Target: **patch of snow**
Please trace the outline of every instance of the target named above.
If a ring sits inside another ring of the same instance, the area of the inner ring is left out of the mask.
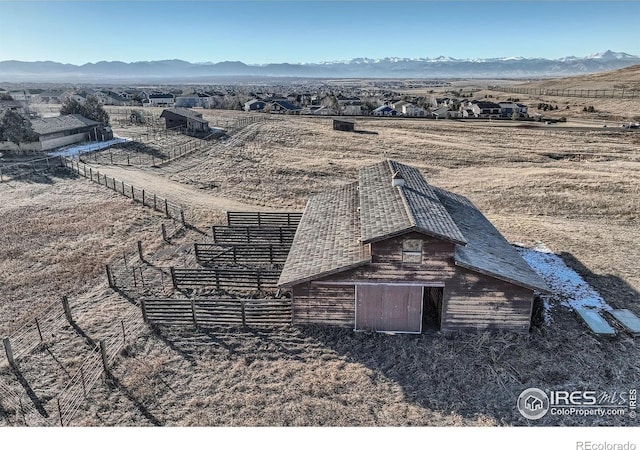
[[[516,249],[533,270],[544,279],[560,302],[561,305],[573,308],[586,308],[600,311],[604,310],[608,311],[613,309],[580,275],[566,265],[564,261],[550,250],[543,244],[539,244],[533,249],[521,247],[516,244]],[[545,302],[545,309],[549,309],[548,302]]]
[[[116,144],[125,142],[130,141],[130,139],[124,138],[116,138],[111,140],[100,142],[95,142],[84,144],[68,146],[61,149],[55,152],[50,153],[51,156],[76,156],[81,153],[85,153],[100,150],[111,146]]]

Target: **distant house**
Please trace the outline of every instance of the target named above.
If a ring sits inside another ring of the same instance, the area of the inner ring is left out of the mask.
[[[372,115],[377,116],[398,116],[400,113],[388,105],[383,105],[373,110]]]
[[[417,106],[410,103],[406,103],[401,106],[400,112],[405,116],[410,117],[425,117],[428,115],[428,111],[422,108]]]
[[[103,141],[113,139],[113,134],[111,128],[99,122],[94,121],[77,114],[72,114],[49,118],[31,119],[32,130],[37,134],[40,142],[41,150],[45,151],[76,143],[87,141]]]
[[[302,114],[318,115],[335,115],[338,113],[332,107],[319,105],[312,105],[303,109]]]
[[[301,114],[301,108],[285,100],[276,100],[271,103],[271,108],[270,112],[273,114]]]
[[[248,101],[244,104],[243,109],[248,112],[262,112],[266,106],[268,104],[267,103],[261,100],[257,99],[253,99],[249,101]]]
[[[515,112],[519,118],[528,118],[528,107],[524,104],[513,102],[500,102],[499,104],[501,111],[501,116],[511,118]]]
[[[15,91],[10,91],[9,94],[13,99],[13,100],[21,102],[29,102],[31,101],[33,96],[32,95],[28,90],[17,90]]]
[[[200,98],[196,95],[192,96],[179,96],[175,98],[175,107],[182,107],[186,108],[199,107],[200,105]]]
[[[341,113],[344,115],[365,115],[367,110],[365,106],[359,103],[354,103],[356,104],[345,104],[341,106]]]
[[[355,128],[355,122],[346,120],[334,119],[333,122],[333,129],[335,130],[342,131],[353,132]]]
[[[346,327],[354,330],[402,333],[420,333],[431,327],[444,333],[493,329],[522,333],[529,332],[535,291],[548,292],[546,284],[480,211],[467,198],[429,184],[416,168],[388,160],[361,169],[355,182],[317,194],[309,198],[278,283],[281,288],[292,288],[293,325],[324,325]]]
[[[146,102],[142,102],[147,106],[170,107],[175,104],[175,98],[173,94],[155,93],[147,95]]]
[[[482,118],[497,118],[501,116],[501,109],[500,105],[493,102],[484,101],[480,101],[474,104],[473,104],[471,108],[476,116]]]
[[[18,101],[14,100],[0,100],[0,111],[6,110],[10,110],[19,112],[23,112],[24,111],[22,103]]]
[[[392,102],[390,105],[391,107],[400,113],[402,113],[402,107],[410,103],[406,101],[395,101],[397,102]]]
[[[178,129],[186,134],[194,136],[202,137],[210,133],[210,129],[208,121],[202,118],[202,114],[190,109],[182,108],[175,108],[171,109],[166,109],[161,113],[160,118],[165,118],[165,125],[167,129]]]
[[[437,119],[454,118],[458,118],[462,116],[462,114],[458,111],[450,110],[449,107],[442,107],[431,111],[431,114],[433,118]]]

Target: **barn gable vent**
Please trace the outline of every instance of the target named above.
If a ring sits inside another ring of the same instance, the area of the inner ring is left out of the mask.
[[[405,181],[401,174],[397,171],[396,171],[392,177],[392,185],[393,187],[400,186],[402,186],[401,187],[405,185]]]

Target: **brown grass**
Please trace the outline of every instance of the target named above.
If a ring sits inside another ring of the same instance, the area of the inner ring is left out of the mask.
[[[636,341],[623,335],[611,340],[594,339],[569,311],[557,305],[552,312],[552,323],[526,336],[478,333],[447,338],[433,332],[418,337],[357,334],[347,330],[313,328],[266,330],[215,329],[206,331],[148,330],[116,364],[115,381],[94,390],[74,423],[78,425],[379,425],[527,425],[514,406],[517,396],[524,388],[617,390],[630,388],[637,378],[639,353]],[[351,134],[331,130],[329,119],[280,118],[250,127],[230,146],[219,145],[171,164],[162,170],[109,168],[116,176],[130,181],[125,175],[165,188],[192,202],[203,225],[220,215],[219,206],[241,203],[268,208],[302,208],[308,195],[355,179],[358,168],[387,157],[420,167],[432,184],[468,196],[510,240],[530,244],[539,240],[564,257],[613,305],[640,312],[638,305],[640,244],[637,235],[640,218],[638,134],[607,131],[528,130],[491,124],[397,120],[359,119],[356,128],[379,134]],[[35,282],[44,279],[54,293],[75,287],[96,277],[102,283],[86,294],[88,307],[77,308],[81,328],[94,338],[105,334],[122,311],[134,307],[118,295],[106,292],[101,274],[103,261],[87,254],[100,236],[104,259],[133,243],[144,229],[156,236],[154,227],[142,219],[152,217],[152,213],[103,188],[81,180],[56,179],[52,185],[23,184],[0,188],[5,201],[0,207],[4,218],[11,218],[0,251],[20,255],[19,261],[2,261],[10,271],[23,273],[4,294],[25,302],[31,292],[37,299],[47,295]],[[43,350],[24,360],[25,376],[40,396],[49,400],[68,378]],[[54,355],[67,367],[75,367],[87,348],[82,340],[70,330],[53,344]],[[533,425],[628,425],[626,418],[554,418],[549,416]],[[19,242],[23,233],[25,242],[46,246],[38,256],[27,256],[27,245]],[[214,180],[222,183],[214,192],[201,188]],[[4,309],[2,324],[8,330],[7,317],[18,309]],[[189,235],[175,245],[197,239]],[[57,236],[50,244],[45,235]]]

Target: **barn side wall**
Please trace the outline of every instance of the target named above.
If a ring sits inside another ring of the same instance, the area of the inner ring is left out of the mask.
[[[522,333],[528,333],[530,325],[531,313],[533,302],[533,292],[534,291],[456,266],[456,272],[454,277],[445,283],[441,323],[441,331],[446,333],[487,329],[499,329]]]
[[[293,287],[293,325],[305,325],[314,324],[353,328],[355,321],[355,286],[317,286],[310,283],[305,283]]]

